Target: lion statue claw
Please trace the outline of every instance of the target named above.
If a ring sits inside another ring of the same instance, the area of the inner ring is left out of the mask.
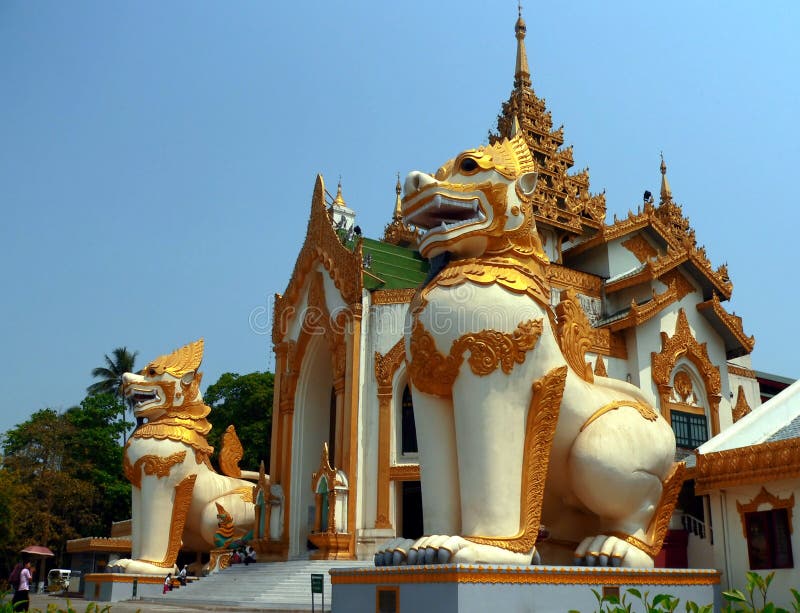
[[[157,358],[138,374],[126,373],[123,377],[123,393],[132,405],[138,426],[125,446],[123,465],[125,474],[132,485],[132,557],[115,561],[114,569],[137,574],[161,574],[174,570],[178,552],[182,547],[197,552],[207,552],[217,547],[220,537],[220,514],[224,514],[226,535],[251,535],[254,523],[253,482],[219,473],[212,468],[209,457],[213,450],[205,437],[212,427],[206,418],[211,409],[203,402],[199,387],[201,376],[198,370],[203,354],[203,341],[199,340],[168,355]],[[223,470],[247,477],[258,474],[238,470],[241,447],[233,429],[228,429],[225,440],[234,448],[230,453],[221,452]]]
[[[550,306],[549,263],[536,228],[531,202],[537,180],[533,159],[521,133],[488,146],[464,151],[432,175],[414,171],[406,178],[402,209],[405,221],[423,231],[418,247],[423,256],[445,265],[434,269],[431,280],[417,291],[409,310],[405,337],[407,366],[418,434],[425,536],[417,540],[397,539],[385,544],[375,555],[375,565],[463,563],[526,564],[539,562],[601,566],[649,567],[659,551],[680,486],[683,464],[674,464],[675,438],[671,428],[637,388],[625,382],[592,375],[583,358],[588,344],[569,330],[570,318],[582,313],[574,293],[564,292],[556,314]],[[551,538],[541,539],[543,525]]]

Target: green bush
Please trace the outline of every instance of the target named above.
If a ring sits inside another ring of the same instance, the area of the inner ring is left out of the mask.
[[[747,584],[744,592],[737,590],[726,591],[721,594],[727,602],[721,613],[800,613],[800,590],[790,589],[793,599],[791,611],[775,605],[767,600],[768,589],[774,577],[774,571],[764,576],[750,570],[747,574]],[[680,601],[677,597],[666,594],[657,594],[650,601],[649,592],[642,593],[637,589],[629,588],[621,599],[616,596],[602,596],[597,590],[592,590],[598,602],[596,613],[633,613],[633,603],[637,600],[642,604],[644,613],[672,613],[677,610]],[[685,605],[685,613],[713,613],[713,603],[701,606],[689,600]],[[581,613],[575,609],[568,613]]]
[[[14,609],[12,603],[13,593],[9,591],[0,591],[0,613],[14,613]],[[78,609],[74,608],[69,600],[66,600],[66,608],[62,608],[55,603],[48,604],[46,613],[79,613]],[[111,605],[106,605],[101,608],[96,602],[89,602],[85,608],[84,613],[111,613]],[[31,608],[29,613],[43,613],[39,608]]]

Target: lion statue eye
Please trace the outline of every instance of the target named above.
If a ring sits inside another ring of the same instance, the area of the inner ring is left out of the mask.
[[[148,376],[152,377],[156,376],[157,373],[156,373],[155,369],[151,368],[148,371]]]
[[[462,173],[466,174],[470,174],[475,172],[478,170],[479,166],[477,162],[474,158],[470,157],[465,157],[460,163],[459,168]]]

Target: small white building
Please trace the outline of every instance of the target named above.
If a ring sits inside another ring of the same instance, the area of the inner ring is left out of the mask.
[[[713,534],[714,566],[723,571],[723,584],[733,588],[744,589],[747,571],[776,572],[769,594],[776,605],[788,608],[793,601],[789,588],[800,589],[800,575],[796,567],[800,550],[800,518],[794,505],[800,496],[800,381],[798,381],[698,448],[694,473],[696,494],[708,496]]]

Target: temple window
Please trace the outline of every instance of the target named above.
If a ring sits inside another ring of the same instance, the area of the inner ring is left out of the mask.
[[[684,363],[676,369],[672,377],[670,393],[665,403],[669,410],[669,420],[675,434],[677,447],[694,450],[709,439],[708,417],[705,407],[706,403],[703,383],[689,365]]]
[[[786,508],[779,508],[770,510],[745,513],[745,520],[748,552],[750,569],[754,570],[767,569],[793,568],[793,559],[788,512]]]
[[[708,440],[708,435],[707,420],[705,415],[688,413],[673,409],[670,413],[673,430],[675,434],[677,446],[688,449],[695,449]]]
[[[328,528],[329,502],[328,487],[327,479],[321,478],[317,492],[320,498],[320,506],[319,525],[318,532],[326,532]]]
[[[413,402],[409,386],[406,385],[403,392],[401,414],[401,454],[417,453],[418,451],[415,422],[414,415]]]
[[[754,570],[769,569],[793,568],[793,556],[791,544],[792,517],[795,499],[793,494],[787,498],[782,498],[769,492],[763,486],[758,494],[748,503],[735,502],[740,515],[744,537],[746,538],[750,568]]]

